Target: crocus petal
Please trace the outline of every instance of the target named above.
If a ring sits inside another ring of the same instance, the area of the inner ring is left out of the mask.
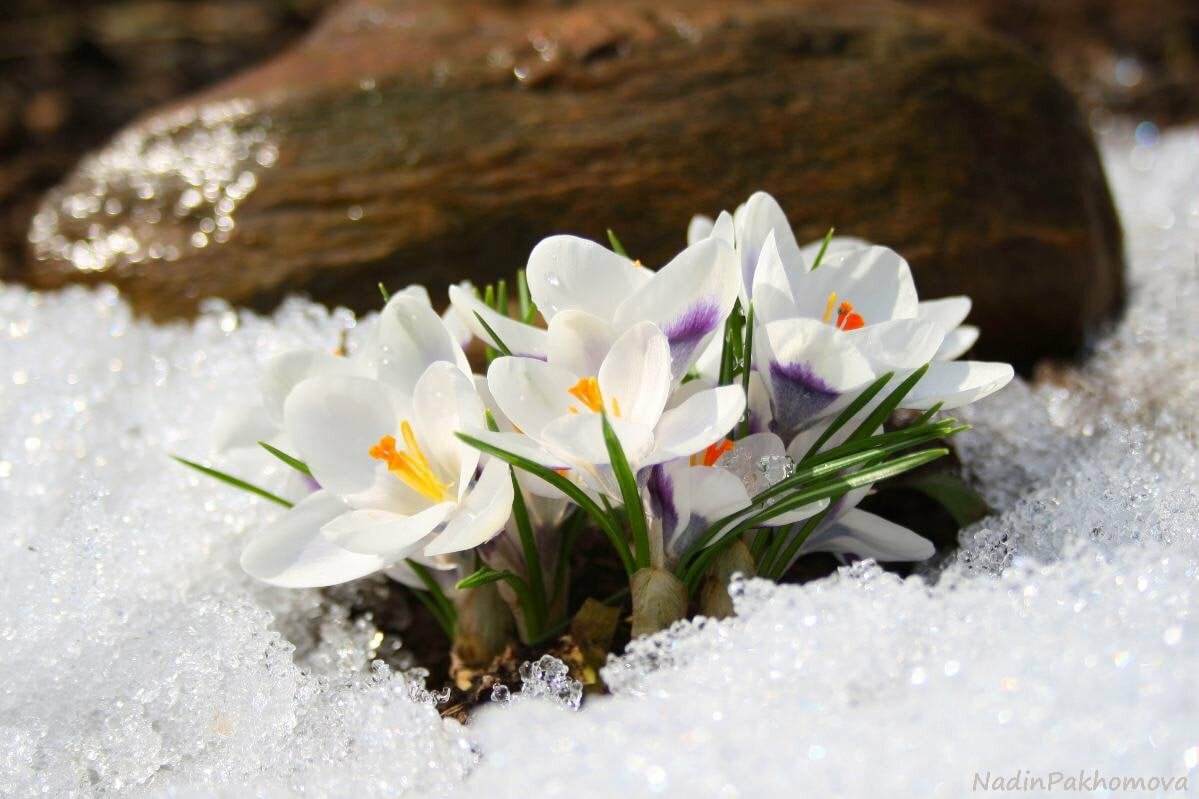
[[[687,244],[690,245],[707,238],[712,234],[714,226],[714,219],[705,215],[694,215],[689,223],[687,233]]]
[[[914,369],[932,360],[936,355],[944,339],[944,331],[936,323],[917,319],[896,319],[870,325],[844,333],[868,359],[875,371],[879,373],[901,369]]]
[[[708,342],[722,326],[737,298],[740,285],[736,265],[736,256],[727,243],[715,238],[709,238],[690,246],[655,274],[651,280],[622,303],[616,311],[614,321],[618,328],[626,328],[641,320],[655,323],[670,342],[672,369],[676,382],[682,378]]]
[[[429,305],[410,295],[393,296],[380,314],[379,325],[377,367],[379,379],[402,395],[410,396],[417,382],[431,364],[442,361],[453,364],[468,376],[470,371],[465,355],[452,334]]]
[[[874,378],[875,374],[866,358],[841,331],[812,319],[793,319],[773,322],[760,328],[754,339],[755,355],[764,381],[771,395],[776,431],[786,437],[824,415],[832,414],[847,401],[853,391],[864,386]]]
[[[837,304],[844,301],[852,304],[855,312],[869,325],[896,319],[917,317],[918,299],[908,263],[895,252],[885,247],[873,246],[827,255],[820,267],[797,278],[793,286],[800,314],[809,318],[823,319],[830,296],[835,293]]]
[[[386,566],[386,560],[376,555],[357,554],[338,547],[321,534],[321,526],[349,510],[345,503],[327,491],[318,491],[296,505],[254,536],[242,552],[241,565],[248,574],[269,584],[287,587],[319,587],[343,583],[372,573]]]
[[[690,481],[686,479],[686,472],[689,467],[686,459],[677,459],[668,462],[655,465],[649,469],[645,486],[646,506],[651,516],[660,522],[663,540],[670,541],[680,530],[686,526],[690,518]]]
[[[784,264],[790,269],[803,270],[803,260],[789,223],[780,205],[772,196],[763,192],[757,192],[750,197],[739,220],[737,245],[739,250],[744,286],[748,288],[754,285],[754,271],[757,267],[762,249],[769,234],[773,232],[777,249]]]
[[[731,247],[735,247],[736,242],[735,223],[732,215],[726,211],[722,211],[716,219],[709,237],[718,239],[723,241]]]
[[[449,287],[451,305],[461,323],[471,330],[476,337],[493,348],[500,349],[497,343],[479,320],[480,315],[514,355],[545,359],[548,349],[548,338],[545,330],[528,325],[500,314],[487,306],[468,289],[460,285]]]
[[[322,375],[343,375],[366,374],[365,367],[352,359],[336,356],[328,352],[313,349],[284,352],[266,361],[260,388],[265,410],[276,426],[282,427],[284,404],[291,390],[303,380]]]
[[[931,300],[919,301],[918,306],[918,318],[935,323],[946,333],[955,329],[967,318],[972,306],[972,302],[968,296],[953,296]]]
[[[447,329],[460,347],[464,349],[469,346],[474,336],[472,331],[465,323],[452,304],[441,313],[441,318]],[[455,285],[457,289],[473,296],[473,286],[470,281],[463,281]]]
[[[448,596],[452,596],[456,590],[454,586],[458,580],[457,567],[457,558],[453,556],[430,558],[417,551],[410,553],[402,560],[384,569],[384,573],[390,578],[406,586],[420,590],[429,590],[426,585],[407,561],[412,561],[426,568],[432,578]]]
[[[640,291],[651,278],[652,273],[630,260],[595,242],[573,236],[559,235],[545,239],[535,246],[529,257],[526,273],[531,297],[547,321],[563,310],[582,310],[604,319],[612,319],[618,306],[629,297]]]
[[[695,537],[707,531],[715,521],[735,513],[749,504],[749,496],[741,480],[735,475],[721,468],[697,466],[688,468],[687,473],[690,484],[690,535],[682,534],[666,546],[667,555],[680,554],[691,544]],[[724,532],[733,529],[731,524]],[[717,536],[711,543],[719,541]]]
[[[424,550],[426,556],[434,556],[472,549],[492,538],[502,530],[511,512],[514,496],[508,465],[496,459],[491,459],[485,466],[478,480],[455,510],[443,530],[434,537]]]
[[[451,502],[441,502],[412,515],[399,514],[373,509],[348,511],[321,526],[321,534],[338,547],[355,553],[382,556],[391,561],[397,560],[446,519],[456,505]]]
[[[830,505],[830,500],[822,499],[804,505],[776,516],[766,521],[764,526],[778,527],[790,525],[810,518],[826,509]]]
[[[414,435],[434,470],[442,480],[457,482],[459,488],[457,497],[461,498],[474,475],[479,459],[479,452],[463,443],[456,435],[457,431],[480,428],[485,425],[484,406],[474,387],[473,379],[463,374],[451,364],[440,362],[431,365],[417,383],[414,393]]]
[[[661,415],[669,395],[671,386],[671,359],[670,346],[665,336],[651,323],[638,323],[620,336],[604,359],[598,374],[598,383],[606,410],[616,418],[631,420],[652,429]]]
[[[916,410],[926,410],[939,402],[946,411],[969,404],[985,397],[1004,387],[1015,376],[1012,367],[1005,363],[969,361],[934,361],[924,376],[901,403],[899,407]]]
[[[380,382],[363,377],[317,377],[302,382],[293,389],[286,401],[284,415],[287,434],[296,449],[298,457],[306,463],[321,486],[342,497],[369,490],[375,481],[380,462],[370,457],[369,452],[385,435],[395,435],[398,421],[387,391]]]
[[[771,231],[767,236],[759,258],[752,288],[752,296],[755,319],[762,325],[773,321],[795,318],[799,315],[792,293],[791,280],[777,248],[774,231]]]
[[[485,430],[467,430],[468,435],[490,445],[554,470],[564,470],[572,467],[572,462],[559,454],[550,452],[546,447],[533,438],[519,433],[497,432]]]
[[[501,357],[493,361],[488,370],[488,387],[495,401],[519,431],[540,438],[541,431],[548,423],[571,412],[573,406],[576,412],[585,410],[580,400],[569,392],[579,381],[579,376],[555,365],[529,358]]]
[[[741,417],[745,408],[745,396],[740,386],[731,385],[698,392],[680,405],[663,413],[657,426],[654,430],[654,452],[642,465],[650,465],[697,453],[725,437]]]
[[[554,452],[562,454],[579,463],[597,465],[609,464],[610,460],[602,429],[602,419],[599,414],[586,412],[562,417],[543,428],[541,436],[546,446]],[[654,434],[650,427],[628,419],[609,417],[609,421],[632,468],[637,470],[654,447]]]
[[[947,333],[935,356],[935,360],[953,360],[964,354],[972,347],[979,337],[979,329],[971,325],[961,325]]]
[[[834,254],[842,254],[848,251],[873,246],[869,241],[860,238],[847,236],[833,236],[829,241],[825,254],[826,258]],[[815,262],[824,244],[822,239],[801,246],[800,251],[804,261],[810,268]]]
[[[855,555],[885,562],[901,562],[926,560],[936,552],[931,542],[907,528],[870,513],[854,509],[843,513],[835,524],[809,538],[801,548],[801,553],[820,551]]]
[[[781,479],[780,470],[786,455],[786,449],[782,440],[777,435],[767,432],[757,432],[734,441],[733,449],[720,456],[715,465],[737,476],[750,496],[756,496],[773,485],[772,478]]]
[[[549,323],[548,359],[551,364],[581,376],[596,376],[604,359],[617,337],[617,331],[608,321],[582,311],[568,310],[557,313]]]
[[[243,447],[256,447],[259,441],[269,441],[279,434],[281,424],[270,416],[262,405],[238,403],[224,406],[218,412],[213,427],[213,435],[214,446],[218,452],[225,452],[231,449]]]

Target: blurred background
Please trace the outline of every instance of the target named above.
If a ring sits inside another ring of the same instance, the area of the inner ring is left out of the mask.
[[[799,232],[814,240],[830,226],[892,246],[910,258],[923,296],[970,292],[983,333],[981,353],[1030,365],[1043,356],[1075,356],[1123,304],[1123,256],[1120,231],[1091,137],[1120,129],[1151,144],[1163,127],[1194,119],[1199,102],[1199,4],[1182,0],[924,0],[835,3],[816,0],[537,2],[498,0],[8,0],[0,33],[0,278],[51,288],[77,282],[117,284],[139,310],[161,319],[191,315],[209,295],[265,311],[293,290],[362,310],[376,304],[375,283],[427,282],[436,290],[455,277],[490,279],[518,268],[532,243],[551,232],[571,231],[597,237],[613,226],[636,256],[658,265],[681,246],[689,215],[730,209],[759,187],[778,196]]]

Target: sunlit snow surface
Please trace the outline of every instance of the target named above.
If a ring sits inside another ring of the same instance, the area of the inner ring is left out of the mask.
[[[215,310],[194,325],[153,326],[136,320],[110,290],[38,295],[13,286],[0,291],[0,796],[68,795],[269,796],[629,796],[655,793],[703,796],[960,796],[970,791],[974,775],[1094,771],[1106,776],[1189,776],[1192,792],[1199,781],[1199,631],[1192,609],[1199,600],[1199,265],[1199,133],[1186,130],[1141,145],[1112,134],[1105,148],[1110,177],[1125,220],[1133,265],[1129,314],[1084,370],[1037,389],[1015,384],[967,414],[978,430],[962,437],[966,463],[1001,514],[964,533],[961,553],[941,574],[904,581],[865,566],[801,588],[745,584],[736,621],[691,624],[635,646],[604,673],[617,696],[588,702],[578,714],[531,698],[490,707],[465,728],[439,718],[417,680],[368,666],[373,629],[345,621],[345,609],[315,593],[254,585],[236,566],[241,541],[279,508],[197,477],[166,459],[167,452],[207,458],[215,408],[222,402],[251,399],[257,362],[299,344],[334,348],[343,329],[358,340],[369,324],[295,300],[269,320]],[[224,464],[240,474],[272,468],[258,455],[245,454]],[[280,487],[286,476],[275,470],[264,481]]]

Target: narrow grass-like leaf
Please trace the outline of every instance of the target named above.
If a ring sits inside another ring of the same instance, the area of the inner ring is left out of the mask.
[[[500,314],[505,317],[509,316],[508,291],[506,279],[500,278],[497,283],[495,310]]]
[[[386,288],[383,282],[378,282],[378,288],[385,304],[390,301],[390,294]]]
[[[894,372],[888,372],[878,378],[858,395],[834,420],[806,452],[801,460],[805,460],[815,454],[847,423],[867,404],[871,401],[894,376]]]
[[[258,441],[259,445],[275,457],[288,466],[304,475],[311,477],[312,473],[306,463],[282,451],[263,441]]]
[[[851,441],[865,438],[872,435],[887,419],[912,389],[927,372],[930,364],[926,364],[917,369],[896,387],[870,414],[849,437]]]
[[[474,572],[456,583],[455,588],[459,590],[465,590],[475,588],[505,579],[505,572],[499,571],[485,565]]]
[[[439,609],[441,614],[448,622],[451,638],[456,624],[456,610],[453,604],[446,596],[440,585],[432,576],[427,567],[412,559],[406,559],[405,562],[425,586],[430,597]]]
[[[532,300],[527,280],[526,272],[522,269],[517,271],[517,287],[519,308],[521,321],[527,324],[532,324],[535,318],[537,311],[536,307]]]
[[[200,464],[175,455],[170,455],[171,458],[182,464],[213,478],[232,486],[248,492],[288,508],[293,507],[293,503],[274,494],[267,490],[224,472]]]
[[[820,266],[835,232],[835,228],[830,227],[823,241],[820,249],[814,262],[809,271],[814,271]]]
[[[746,402],[741,428],[741,438],[746,437],[749,433],[750,417],[749,396],[753,357],[754,311],[754,305],[750,302],[746,319],[743,363],[742,370],[742,387]]]
[[[956,475],[944,472],[908,477],[901,481],[888,484],[894,487],[902,486],[915,489],[932,499],[946,509],[959,527],[966,527],[990,515],[993,511],[983,497]]]
[[[502,354],[506,356],[512,355],[511,351],[503,341],[493,329],[476,310],[474,313],[477,319],[491,338],[497,350]]]
[[[607,229],[607,234],[612,250],[618,254],[626,258],[630,257],[622,244],[612,229]]]
[[[524,497],[515,473],[514,467],[510,467],[510,474],[514,493],[513,506],[513,516],[521,543],[530,588],[535,602],[537,614],[536,625],[538,631],[545,622],[548,611],[548,601],[540,557]]]
[[[634,545],[635,552],[634,557],[638,568],[650,567],[650,548],[645,514],[636,480],[621,444],[605,412],[601,414],[602,431],[610,462],[620,490]]]
[[[550,469],[521,456],[485,442],[460,432],[456,436],[465,443],[487,454],[493,455],[511,465],[533,474],[555,487],[591,516],[601,528],[616,550],[629,577],[636,571],[636,565],[620,530],[607,513],[581,489],[569,480]]]
[[[831,499],[829,507],[805,521],[799,529],[793,533],[779,538],[777,542],[789,541],[780,557],[776,551],[769,554],[768,560],[759,569],[759,573],[776,581],[781,579],[792,559],[805,542],[824,519],[829,515],[832,504],[839,500],[843,494]]]
[[[425,606],[448,638],[452,641],[454,637],[454,622],[446,617],[443,610],[428,591],[418,589],[411,586],[406,586],[411,593]]]

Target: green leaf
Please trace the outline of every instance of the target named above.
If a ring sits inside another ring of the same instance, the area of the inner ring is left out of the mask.
[[[611,228],[607,229],[607,234],[612,250],[618,254],[626,258],[630,257],[617,236]]]
[[[501,315],[507,317],[509,316],[508,292],[506,280],[500,278],[497,283],[495,306],[495,310]]]
[[[601,414],[603,436],[612,468],[620,490],[635,548],[635,562],[640,569],[650,566],[650,547],[645,515],[635,476],[632,471],[619,439],[611,425],[606,412]]]
[[[183,458],[172,454],[171,458],[182,464],[220,481],[288,508],[294,507],[292,503],[262,488],[241,479],[220,471]]]
[[[383,283],[384,282],[378,282],[378,288],[385,304],[390,301],[390,294]]]
[[[892,486],[910,487],[923,493],[944,507],[950,514],[959,527],[966,527],[990,515],[993,511],[982,496],[955,474],[947,472],[937,472],[908,478],[898,483],[892,482]]]
[[[465,443],[483,452],[494,456],[516,467],[535,475],[555,487],[591,516],[601,528],[616,550],[629,577],[636,571],[636,565],[621,532],[608,515],[581,489],[569,480],[550,469],[521,456],[460,432],[455,435]]]
[[[455,588],[459,590],[465,590],[475,588],[505,579],[505,575],[511,573],[497,570],[485,565],[474,572],[456,583]]]
[[[448,634],[452,639],[456,625],[456,610],[453,604],[446,596],[440,585],[432,576],[427,567],[412,559],[408,559],[404,561],[426,587],[428,596],[437,609],[437,614]]]
[[[830,227],[824,239],[821,247],[814,262],[809,271],[815,271],[821,264],[835,231],[835,228]]]
[[[749,386],[752,369],[754,321],[754,308],[751,301],[747,314],[745,330],[744,353],[742,375],[742,387],[746,400],[746,406],[742,422],[741,437],[743,438],[749,434],[750,412],[748,400],[749,396]]]
[[[525,270],[518,270],[516,279],[517,283],[518,297],[521,321],[527,324],[532,324],[535,318],[537,311],[536,307],[532,300],[530,291],[528,286],[527,277]]]
[[[410,586],[406,586],[411,593],[427,608],[447,637],[452,640],[454,637],[454,622],[445,616],[444,612],[429,591],[420,590]]]
[[[829,440],[871,400],[877,395],[894,376],[894,372],[888,372],[878,378],[869,386],[859,394],[857,398],[839,414],[804,455],[802,461],[819,452],[820,448]]]
[[[930,364],[926,364],[917,369],[902,382],[881,402],[850,436],[849,440],[858,440],[872,435],[887,419],[912,389],[927,372]]]
[[[521,542],[529,584],[536,610],[536,618],[527,620],[532,628],[529,632],[530,637],[536,637],[545,622],[548,611],[548,602],[539,552],[530,520],[527,507],[514,468],[510,466],[510,474],[514,493],[513,506],[513,516]]]
[[[290,467],[311,478],[312,474],[308,466],[303,462],[263,441],[258,441],[259,445],[275,457]]]
[[[482,316],[479,312],[475,311],[474,313],[477,319],[491,338],[497,349],[505,356],[511,356],[512,352],[498,335]]]

